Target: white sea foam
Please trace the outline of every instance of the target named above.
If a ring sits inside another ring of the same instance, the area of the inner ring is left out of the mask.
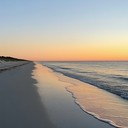
[[[73,92],[70,91],[66,88],[67,91],[71,93],[73,98],[75,99],[75,103],[85,112],[89,114],[102,121],[110,124],[113,126],[117,127],[118,128],[122,128],[122,126],[116,125],[112,120],[101,118],[100,115],[97,114],[93,112],[89,111],[86,110],[85,106],[81,105],[81,104],[78,100],[74,95]]]
[[[72,94],[72,97],[76,100],[74,100],[77,105],[79,105],[82,110],[87,113],[94,116],[96,118],[102,121],[110,124],[118,128],[127,128],[127,123],[126,126],[120,125],[117,123],[117,124],[111,119],[104,118],[100,116],[100,113],[95,112],[94,113],[92,108],[90,111],[86,109],[86,105],[83,105],[83,103],[79,101],[79,97],[78,97],[74,94],[77,92],[73,92],[73,91],[69,89],[71,86],[70,87],[66,87],[66,90]],[[63,81],[67,82],[68,81],[64,81],[66,80],[62,78],[65,76],[61,77],[63,76],[60,77],[59,75],[57,75],[59,78],[59,80],[65,82]],[[114,116],[112,115],[110,116],[114,118],[117,117],[121,119],[122,117],[122,119],[125,117],[118,115],[119,116]],[[76,84],[72,83],[72,81],[69,82],[74,85],[71,87],[73,88],[73,86],[75,86],[77,86],[77,82],[75,83]],[[128,107],[128,103],[127,105],[124,106]],[[108,114],[106,113],[105,113],[106,115]],[[110,110],[113,108],[109,109]]]

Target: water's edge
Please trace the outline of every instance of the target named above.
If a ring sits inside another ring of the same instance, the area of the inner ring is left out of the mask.
[[[116,128],[123,128],[117,125],[112,121],[107,119],[104,119],[100,118],[100,116],[99,115],[92,112],[88,111],[83,107],[85,106],[83,106],[79,103],[77,99],[74,95],[73,92],[69,91],[68,88],[64,88],[70,93],[71,93],[73,98],[74,98],[74,102],[86,113],[93,116],[94,117],[99,120],[106,123],[110,124],[110,125],[115,127]]]
[[[69,90],[68,87],[65,87],[66,91],[70,93],[71,94],[73,98],[75,103],[80,107],[81,110],[82,108],[82,111],[88,114],[101,121],[109,124],[112,126],[114,126],[116,128],[123,128],[120,126],[116,125],[113,121],[106,119],[99,118],[101,117],[99,115],[92,112],[86,110],[85,107],[80,104],[74,94],[74,93]],[[63,75],[67,77],[69,77],[71,76],[68,76],[64,74],[61,72],[59,72],[50,67],[49,67],[45,65],[42,65],[52,70],[58,78],[58,80],[63,82],[67,82],[68,81],[64,81],[60,79],[59,79],[58,75],[56,73],[62,74]],[[76,78],[71,77],[73,79],[74,79]],[[77,79],[75,80],[80,80],[78,79]],[[69,84],[74,84],[72,83],[71,83]],[[89,84],[88,82],[87,84]]]
[[[111,93],[121,97],[123,99],[128,100],[128,93],[127,95],[128,92],[122,92],[116,88],[114,86],[113,88],[108,86],[109,85],[102,85],[102,86],[99,84],[95,82],[91,81],[90,81],[87,79],[82,79],[80,76],[80,78],[74,74],[66,73],[62,72],[57,70],[52,67],[45,65],[43,65],[51,69],[56,72],[63,74],[63,75],[71,78],[76,79],[85,83],[87,83],[93,86],[95,86],[99,88],[107,91]]]

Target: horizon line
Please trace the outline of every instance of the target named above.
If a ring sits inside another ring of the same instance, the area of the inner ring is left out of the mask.
[[[37,61],[50,62],[127,62],[128,60],[37,60]],[[36,61],[36,60],[35,59],[35,61]]]

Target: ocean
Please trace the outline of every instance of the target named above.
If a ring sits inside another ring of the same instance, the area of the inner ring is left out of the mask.
[[[74,84],[74,86],[67,88],[67,91],[71,92],[76,100],[76,103],[80,105],[83,110],[87,112],[104,121],[106,121],[116,126],[124,128],[128,128],[128,62],[122,62],[116,61],[118,62],[113,61],[115,62],[40,62],[45,66],[46,66],[56,72],[60,80]]]

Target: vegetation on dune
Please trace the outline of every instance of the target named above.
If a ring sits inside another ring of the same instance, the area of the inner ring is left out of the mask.
[[[10,57],[6,56],[8,57],[2,56],[0,56],[0,60],[7,61],[26,61],[28,60],[21,59]]]

